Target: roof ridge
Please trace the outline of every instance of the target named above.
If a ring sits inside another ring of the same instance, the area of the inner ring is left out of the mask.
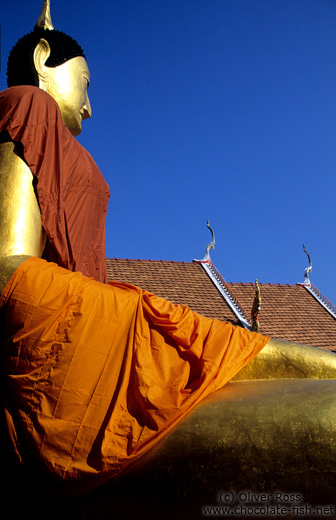
[[[166,260],[160,259],[158,260],[148,259],[132,258],[134,259],[129,258],[125,258],[111,257],[112,258],[107,258],[106,261],[113,260],[119,261],[123,261],[140,262],[163,263],[167,263],[186,264],[191,265],[194,263],[192,262],[181,261],[171,260]]]
[[[285,287],[294,287],[302,284],[290,284],[282,283],[274,282],[276,283],[264,282],[259,282],[258,280],[258,285],[261,286],[266,286]],[[228,285],[253,286],[254,288],[255,284],[256,283],[252,282],[227,282]]]

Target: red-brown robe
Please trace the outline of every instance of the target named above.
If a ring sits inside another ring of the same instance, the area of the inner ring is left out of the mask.
[[[39,88],[30,86],[19,86],[10,88],[0,93],[0,133],[7,130],[12,141],[20,143],[23,147],[22,156],[35,177],[35,185],[42,218],[42,223],[48,239],[44,258],[72,271],[79,271],[88,276],[93,276],[97,281],[107,282],[105,246],[105,221],[110,193],[104,178],[90,154],[80,145],[63,123],[61,113],[57,104],[51,96]]]

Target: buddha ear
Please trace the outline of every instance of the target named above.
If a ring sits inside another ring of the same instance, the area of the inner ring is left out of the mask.
[[[38,75],[39,81],[39,87],[44,90],[48,82],[48,67],[44,66],[51,52],[50,45],[45,39],[41,38],[34,50],[33,56],[33,60],[36,71]]]

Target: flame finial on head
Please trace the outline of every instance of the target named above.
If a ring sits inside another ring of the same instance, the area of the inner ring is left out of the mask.
[[[35,26],[35,28],[40,28],[44,29],[55,30],[54,29],[51,18],[50,11],[50,0],[44,0],[44,1],[41,13],[39,18]]]

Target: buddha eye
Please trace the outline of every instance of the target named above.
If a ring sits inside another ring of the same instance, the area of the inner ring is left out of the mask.
[[[90,84],[90,83],[87,77],[83,76],[85,81],[86,81],[87,87],[88,88]]]

